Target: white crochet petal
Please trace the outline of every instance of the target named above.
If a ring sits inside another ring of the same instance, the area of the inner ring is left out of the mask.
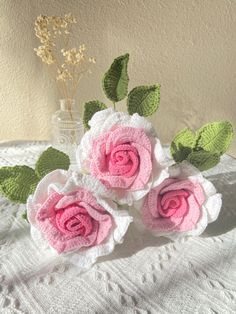
[[[110,108],[104,110],[102,110],[95,113],[92,118],[89,122],[89,126],[92,128],[96,127],[101,126],[106,119],[113,113],[115,112],[114,109]]]
[[[53,171],[48,174],[41,180],[37,186],[33,196],[33,202],[37,204],[41,204],[44,203],[47,198],[49,194],[51,189],[59,191],[61,189],[62,189],[66,182],[68,178],[68,172],[63,170],[58,170]]]
[[[39,206],[44,203],[50,193],[50,192],[55,191],[60,192],[62,189],[68,178],[68,172],[63,170],[56,170],[48,174],[39,182],[33,195],[31,195],[28,197],[26,206],[27,210],[27,215],[29,222],[33,225],[35,225],[35,216],[37,212]]]
[[[85,271],[91,268],[92,265],[96,262],[98,258],[112,253],[114,249],[116,244],[113,234],[111,234],[105,243],[100,244],[100,245],[89,248],[87,248],[71,254],[67,256],[67,260],[71,262],[73,264],[78,267],[78,273],[84,272]]]
[[[129,125],[126,126],[128,126],[136,128],[142,128],[145,132],[147,135],[151,136],[155,136],[155,131],[153,127],[151,122],[146,119],[147,118],[142,117],[136,113],[131,116],[130,117]]]
[[[35,217],[37,212],[37,208],[35,204],[33,202],[33,197],[34,196],[30,195],[27,200],[26,206],[27,212],[27,218],[30,223],[31,224],[35,224]]]
[[[101,131],[101,133],[100,134],[105,132],[116,126],[130,126],[130,116],[127,114],[123,112],[113,112],[104,122],[100,129]]]
[[[153,160],[152,180],[152,184],[150,188],[156,187],[160,184],[161,184],[163,180],[169,177],[169,168],[165,165],[167,165],[167,160],[166,155],[161,144],[160,140],[156,138],[152,139],[152,144],[154,147],[153,152],[153,156],[152,160]]]
[[[154,150],[153,149],[154,159],[153,163],[155,161],[159,162],[157,163],[163,166],[166,166],[167,162],[167,157],[161,144],[160,140],[158,138],[154,138],[153,140],[153,144]]]
[[[201,184],[207,197],[209,197],[215,195],[217,191],[216,190],[215,186],[208,180],[204,178],[203,182]]]
[[[206,228],[208,224],[208,220],[206,208],[203,206],[202,205],[201,213],[201,217],[196,226],[196,228],[190,231],[186,232],[186,235],[191,236],[197,236],[203,233]]]
[[[90,122],[91,129],[87,132],[90,132],[93,137],[99,136],[100,134],[104,133],[116,125],[122,126],[126,126],[130,124],[130,116],[127,114],[123,112],[117,112],[111,108],[104,110],[95,113]]]
[[[84,188],[85,187],[86,187],[96,195],[99,195],[104,197],[111,198],[113,197],[113,195],[112,191],[107,189],[106,186],[101,183],[96,177],[88,175],[84,175],[82,180]],[[77,174],[78,173],[73,174],[76,176]]]
[[[81,186],[82,188],[86,188],[90,191],[95,195],[98,195],[112,199],[113,197],[114,199],[114,195],[112,191],[106,188],[106,186],[101,183],[96,177],[89,175],[83,175],[78,172],[73,172],[71,179],[71,181],[73,181],[76,187],[77,186]]]
[[[77,167],[78,171],[84,171],[82,170],[83,168],[83,160],[82,153],[81,144],[80,144],[77,149],[76,152],[76,159]]]
[[[133,220],[133,219],[126,210],[116,210],[112,208],[117,208],[117,206],[113,201],[109,200],[106,201],[98,197],[97,200],[100,205],[104,208],[113,216],[115,223],[116,227],[114,230],[114,239],[117,243],[121,243],[123,241],[123,237],[127,230],[129,225]]]
[[[53,189],[60,193],[65,193],[63,194],[69,193],[73,191],[77,188],[79,187],[84,188],[90,191],[95,195],[98,195],[109,198],[114,198],[114,195],[112,191],[107,189],[97,178],[90,175],[85,175],[77,171],[71,171],[67,176],[67,180],[64,184],[64,186],[60,186],[59,190],[55,188]],[[54,185],[50,185],[55,187],[57,186],[55,183]]]
[[[93,135],[91,131],[92,130],[88,131],[87,131],[82,138],[80,144],[77,149],[76,154],[76,159],[79,172],[80,171],[86,171],[88,167],[88,166],[85,161],[89,162],[89,152],[90,152],[92,148],[92,144],[94,136]]]
[[[27,200],[26,206],[27,214],[27,218],[30,224],[35,226],[36,225],[36,221],[35,219],[38,209],[41,205],[39,204],[34,203],[33,200],[33,195],[30,195]]]
[[[208,223],[210,223],[214,221],[218,218],[219,213],[222,206],[222,195],[218,193],[217,194],[210,196],[204,205],[207,211]]]
[[[148,120],[143,117],[139,116],[137,113],[131,116],[126,113],[122,112],[118,112],[111,108],[108,108],[108,109],[100,111],[94,114],[92,118],[89,123],[90,127],[94,130],[100,132],[96,135],[103,133],[116,125],[123,126],[138,128],[143,128],[146,133],[150,135],[154,135],[155,131],[151,124]],[[94,131],[93,134],[95,133]]]

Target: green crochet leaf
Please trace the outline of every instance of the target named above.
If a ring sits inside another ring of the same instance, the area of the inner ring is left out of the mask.
[[[15,166],[13,167],[4,167],[0,168],[0,190],[2,194],[10,200],[17,203],[25,203],[29,195],[33,193],[38,183],[39,179],[36,175],[34,170],[27,166]]]
[[[87,129],[91,128],[90,127],[88,123],[91,119],[93,115],[97,112],[102,110],[107,109],[107,106],[101,102],[97,100],[93,101],[86,102],[84,108],[83,121],[84,127]]]
[[[64,153],[58,150],[51,147],[50,146],[47,150],[42,153],[36,163],[35,170],[36,173],[39,178],[42,178],[47,174],[53,171],[53,170],[60,169],[68,170],[70,165],[70,160],[68,156]]]
[[[141,116],[147,117],[155,113],[159,106],[160,98],[160,86],[161,85],[157,84],[156,85],[148,86],[140,86],[136,87],[130,92],[128,96],[127,105],[128,113],[131,115],[135,113],[137,113]]]
[[[170,151],[173,158],[176,162],[180,162],[187,159],[188,156],[192,151],[195,140],[195,134],[188,128],[186,128],[177,133],[171,143],[170,150]]]
[[[220,161],[220,156],[219,154],[206,151],[196,151],[191,153],[190,153],[187,158],[188,161],[197,168],[201,171],[204,171],[209,169],[217,165]]]
[[[232,124],[228,121],[223,121],[221,122],[215,122],[207,124],[204,126],[197,132],[195,148],[197,150],[201,150],[208,151],[213,153],[217,153],[221,155],[226,152],[230,145],[232,141],[233,137],[233,128]]]
[[[115,59],[109,69],[104,75],[102,83],[103,89],[107,97],[113,102],[117,102],[123,99],[127,96],[128,90],[128,85],[129,79],[127,71],[127,67],[129,59],[129,54],[125,54]]]

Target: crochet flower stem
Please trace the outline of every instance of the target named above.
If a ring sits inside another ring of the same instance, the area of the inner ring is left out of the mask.
[[[116,109],[116,102],[113,102],[113,107],[115,111]]]
[[[74,119],[72,113],[72,99],[68,98],[66,100],[66,108],[69,112],[70,116],[72,122],[74,122]],[[76,139],[75,132],[73,131],[71,131],[72,144],[76,143]]]
[[[72,106],[71,101],[72,100],[68,99],[68,110],[70,114],[71,119],[72,123],[74,121],[72,113]]]

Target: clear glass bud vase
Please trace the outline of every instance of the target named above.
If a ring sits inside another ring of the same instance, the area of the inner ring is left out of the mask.
[[[56,111],[52,116],[51,122],[52,124],[52,146],[57,149],[67,154],[70,158],[71,164],[74,165],[76,164],[76,150],[79,144],[84,132],[83,124],[78,111],[75,105],[75,99],[61,99],[60,102],[60,110]]]

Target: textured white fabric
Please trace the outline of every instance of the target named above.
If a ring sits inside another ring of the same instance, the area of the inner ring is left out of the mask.
[[[123,244],[116,247],[112,255],[98,259],[97,263],[87,272],[79,274],[76,267],[67,263],[64,259],[53,254],[49,251],[40,251],[30,237],[30,230],[28,224],[21,219],[20,214],[25,206],[15,205],[0,197],[0,313],[6,314],[19,313],[40,314],[51,313],[68,314],[95,313],[100,314],[109,313],[131,313],[144,314],[169,313],[228,314],[236,312],[236,184],[236,160],[226,155],[222,158],[221,164],[207,173],[209,179],[223,196],[223,205],[218,220],[209,225],[201,237],[191,238],[187,240],[179,240],[174,243],[164,238],[156,238],[146,233],[141,234],[136,231],[134,224],[130,226]],[[38,154],[46,148],[47,144],[39,142],[26,143],[22,142],[0,143],[0,165],[28,164],[33,166]]]

